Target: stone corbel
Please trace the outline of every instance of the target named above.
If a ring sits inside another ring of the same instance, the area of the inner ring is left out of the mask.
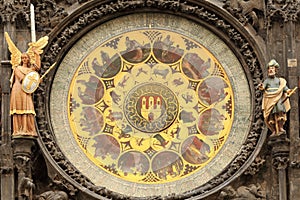
[[[277,170],[281,169],[285,169],[288,167],[289,159],[289,148],[290,140],[285,136],[287,135],[279,135],[281,136],[269,138],[271,139],[269,141],[268,143],[270,147],[271,145],[272,151],[272,163],[273,167],[277,169]]]
[[[20,172],[26,174],[27,176],[31,177],[31,165],[32,149],[35,145],[35,139],[27,138],[14,138],[12,142],[13,152],[14,162],[15,166],[19,173]]]

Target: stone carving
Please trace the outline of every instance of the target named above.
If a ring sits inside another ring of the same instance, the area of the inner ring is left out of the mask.
[[[54,0],[42,1],[44,0],[39,0],[35,3],[36,23],[36,27],[38,31],[45,31],[47,34],[54,27],[64,18],[69,15],[68,14],[64,8],[58,5],[57,4]],[[70,3],[69,4],[74,2],[66,1]]]
[[[298,8],[300,3],[299,1],[293,0],[292,1],[286,0],[281,1],[275,0],[270,0],[266,1],[266,6],[265,1],[261,0],[249,0],[251,1],[243,0],[224,0],[224,8],[239,20],[242,24],[246,25],[249,21],[254,28],[258,26],[259,24],[258,20],[258,16],[259,12],[267,19],[265,22],[265,27],[270,28],[272,24],[273,19],[277,17],[283,18],[283,21],[286,22],[291,21],[296,22],[300,11]]]
[[[272,163],[275,168],[278,169],[286,169],[289,163],[289,159],[286,155],[286,157],[278,156],[276,158],[275,156],[272,160]]]
[[[63,191],[47,191],[43,193],[39,195],[38,195],[36,199],[39,200],[55,200],[53,199],[58,200],[67,200],[69,199],[67,193],[66,193]]]
[[[300,169],[300,162],[296,161],[291,161],[289,166],[292,168]]]
[[[56,173],[52,179],[53,179],[53,186],[55,189],[58,188],[63,188],[68,191],[68,194],[73,197],[74,196],[75,196],[78,190],[77,189],[77,188],[68,182],[62,177],[57,174]]]
[[[265,163],[265,159],[263,159],[260,157],[256,157],[253,163],[251,163],[250,167],[243,173],[246,175],[252,175],[252,176],[256,174],[261,168],[264,164]]]
[[[262,200],[266,199],[266,195],[265,191],[263,191],[260,185],[261,184],[251,184],[248,186],[241,186],[236,189],[235,190],[232,186],[228,186],[223,189],[218,197],[218,200],[224,200],[228,199],[235,200]]]
[[[4,166],[5,167],[1,167],[0,169],[0,173],[3,174],[9,174],[13,171],[12,168]]]
[[[295,22],[297,21],[300,10],[299,11],[300,2],[296,0],[281,0],[283,1],[275,0],[268,0],[267,3],[267,9],[266,13],[267,19],[267,25],[269,29],[274,18],[278,17],[282,18],[284,22],[292,21]]]
[[[27,22],[31,21],[30,20],[30,10],[29,5],[30,7],[30,1],[26,0],[22,1],[0,1],[0,16],[2,20],[2,22],[15,22],[18,15],[22,15]]]
[[[32,153],[33,148],[34,150],[35,144],[35,139],[31,138],[22,138],[18,137],[20,138],[14,138],[12,142],[13,151],[14,165],[14,170],[16,183],[15,185],[17,186],[18,196],[20,200],[32,200],[33,196],[33,189],[35,188],[35,184],[33,183],[32,176],[32,159],[31,161]]]
[[[19,198],[17,199],[22,200],[32,200],[33,198],[33,191],[35,187],[35,186],[32,179],[31,179],[27,177],[23,177],[20,181],[18,187],[18,191],[19,195],[18,193]]]
[[[29,157],[24,155],[25,156],[19,155],[17,156],[15,156],[14,159],[15,163],[14,163],[17,170],[20,174],[30,174],[31,165],[31,161]]]
[[[35,186],[32,179],[27,176],[31,176],[31,161],[29,157],[28,156],[24,156],[18,155],[20,156],[15,156],[14,161],[15,159],[15,166],[17,170],[18,176],[18,183],[17,181],[18,187],[18,195],[21,200],[31,200],[33,196],[33,190],[35,187]]]
[[[273,137],[272,136],[268,142],[268,144],[272,149],[272,166],[278,170],[282,169],[286,169],[289,165],[289,155],[290,141],[286,136],[285,134],[282,135]]]
[[[259,18],[257,14],[258,11],[265,12],[265,4],[263,0],[252,0],[248,1],[240,0],[226,0],[224,6],[224,8],[230,12],[233,15],[242,23],[245,25],[249,22],[251,22],[251,25],[255,27],[258,26],[258,22]]]

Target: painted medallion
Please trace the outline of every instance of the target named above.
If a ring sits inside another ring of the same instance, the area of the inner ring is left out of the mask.
[[[88,158],[100,168],[110,174],[127,181],[148,184],[164,183],[179,180],[197,172],[214,159],[227,139],[233,122],[234,104],[232,87],[225,71],[216,58],[204,47],[199,43],[181,34],[165,30],[155,29],[141,29],[121,34],[103,43],[93,50],[81,63],[72,79],[68,97],[68,108],[69,123],[75,139]]]

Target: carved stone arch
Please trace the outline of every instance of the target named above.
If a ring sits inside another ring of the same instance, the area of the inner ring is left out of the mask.
[[[238,153],[222,171],[204,184],[193,187],[183,193],[162,195],[160,193],[150,196],[159,199],[171,199],[204,198],[214,193],[228,184],[243,173],[250,165],[258,154],[266,137],[266,128],[264,130],[262,114],[260,110],[261,100],[261,95],[256,87],[263,78],[264,67],[265,63],[265,47],[253,30],[249,27],[242,25],[225,10],[216,4],[208,2],[188,1],[183,3],[174,0],[166,1],[154,0],[156,1],[148,1],[138,0],[136,1],[91,1],[83,5],[76,11],[62,21],[49,35],[49,44],[45,52],[43,60],[44,66],[42,73],[46,71],[52,62],[57,62],[56,68],[44,79],[36,93],[37,126],[39,131],[40,137],[39,143],[44,154],[50,164],[58,175],[51,178],[55,179],[59,175],[59,182],[66,187],[67,190],[75,196],[78,188],[80,192],[96,199],[108,198],[119,199],[134,199],[137,197],[130,197],[123,193],[115,192],[100,185],[96,185],[70,162],[61,149],[51,123],[50,100],[53,81],[57,75],[59,66],[68,52],[73,46],[77,42],[86,34],[95,28],[105,23],[123,16],[127,16],[137,13],[161,13],[171,15],[180,15],[180,17],[191,21],[204,27],[220,38],[228,47],[233,52],[243,69],[243,72],[247,80],[250,93],[251,111],[249,121],[251,122],[244,141]],[[138,199],[149,199],[151,197],[145,196]]]

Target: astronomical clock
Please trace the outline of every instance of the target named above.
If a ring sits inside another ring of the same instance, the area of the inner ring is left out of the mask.
[[[99,187],[104,188],[110,193],[139,198],[146,198],[156,196],[177,196],[181,198],[188,198],[195,195],[200,197],[205,192],[212,193],[236,177],[239,171],[247,167],[247,160],[251,159],[256,143],[249,149],[245,150],[244,145],[249,139],[253,124],[252,109],[258,104],[252,100],[251,82],[253,78],[250,71],[242,65],[243,56],[237,53],[229,42],[220,37],[216,30],[210,29],[205,25],[186,18],[165,13],[149,13],[145,12],[119,16],[95,25],[80,33],[76,40],[71,40],[57,62],[57,66],[49,84],[45,88],[48,93],[47,115],[38,117],[45,118],[48,122],[45,129],[54,138],[55,150],[48,145],[49,138],[41,133],[45,151],[54,164],[61,168],[61,174],[77,186],[89,189],[91,194],[98,194],[95,188]],[[50,48],[56,49],[58,44],[67,39],[57,35],[57,39],[49,42]],[[78,178],[86,180],[87,184],[83,184]],[[230,34],[235,34],[236,29],[232,29]],[[74,176],[73,170],[80,175]],[[247,42],[243,48],[248,49]],[[257,140],[256,136],[251,136]]]

